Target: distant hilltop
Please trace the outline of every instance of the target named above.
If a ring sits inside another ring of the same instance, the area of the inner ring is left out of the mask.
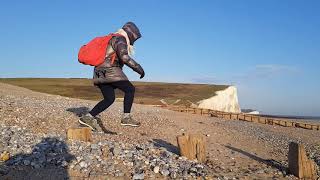
[[[235,86],[222,85],[200,84],[172,83],[154,82],[132,82],[136,87],[135,103],[155,105],[161,105],[165,104],[172,105],[197,106],[197,107],[222,111],[238,113],[241,112],[238,100],[237,90]],[[51,94],[55,94],[75,98],[94,100],[100,100],[101,96],[98,88],[94,87],[90,79],[78,78],[6,78],[0,80],[2,82],[24,87],[32,90]],[[120,91],[115,91],[119,100],[124,96]]]

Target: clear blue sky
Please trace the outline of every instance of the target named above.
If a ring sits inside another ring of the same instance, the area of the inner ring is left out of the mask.
[[[320,74],[318,70],[320,66],[320,1],[314,0],[245,0],[241,1],[231,0],[184,1],[162,0],[117,1],[83,1],[79,0],[75,1],[56,0],[52,1],[0,1],[0,19],[1,24],[0,33],[1,40],[0,47],[1,56],[0,77],[82,77],[91,78],[93,69],[82,65],[77,62],[77,53],[80,46],[95,36],[105,35],[118,29],[127,21],[133,21],[140,27],[143,37],[136,44],[136,54],[135,58],[144,68],[146,72],[145,81],[183,82],[221,84],[232,84],[238,87],[239,100],[242,108],[255,108],[265,113],[299,115],[320,115]],[[127,68],[126,72],[131,80],[138,80],[138,75]]]

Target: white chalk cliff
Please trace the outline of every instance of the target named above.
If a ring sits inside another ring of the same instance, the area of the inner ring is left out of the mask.
[[[202,100],[198,102],[198,107],[201,108],[214,110],[228,112],[236,113],[240,113],[241,111],[240,106],[238,101],[237,90],[235,86],[229,86],[229,87],[223,90],[219,91],[216,92],[216,95],[207,99]]]

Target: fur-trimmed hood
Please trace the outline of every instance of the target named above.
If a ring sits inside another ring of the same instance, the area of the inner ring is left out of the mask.
[[[129,55],[134,55],[135,51],[134,53],[134,46],[130,44],[130,40],[127,33],[123,29],[119,29],[116,33],[117,34],[119,34],[125,37],[127,43],[128,51]]]

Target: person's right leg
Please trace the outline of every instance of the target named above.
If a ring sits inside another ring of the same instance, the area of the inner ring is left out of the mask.
[[[112,85],[104,84],[103,85],[99,85],[99,87],[101,91],[104,98],[104,99],[99,102],[89,113],[94,117],[96,116],[103,111],[109,107],[115,100],[115,94],[114,89]]]
[[[96,130],[95,116],[96,116],[100,113],[106,109],[114,102],[115,98],[114,88],[110,85],[105,84],[103,85],[99,85],[99,87],[103,95],[104,99],[97,104],[89,113],[80,118],[79,123],[85,125],[89,127],[93,130]]]

